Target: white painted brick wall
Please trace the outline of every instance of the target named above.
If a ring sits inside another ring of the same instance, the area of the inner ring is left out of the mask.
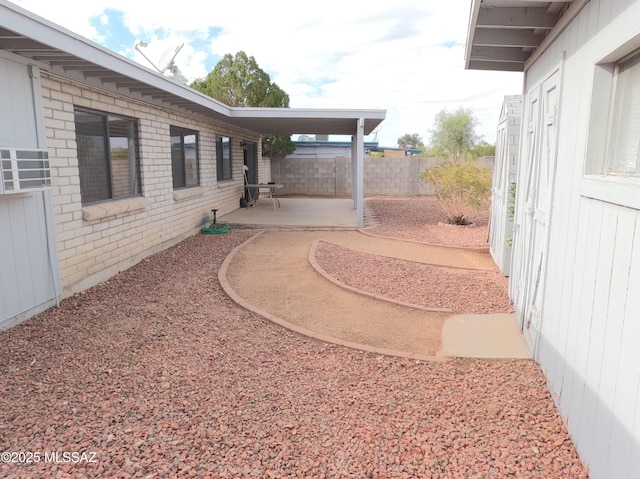
[[[240,141],[245,140],[260,143],[260,135],[200,116],[178,113],[59,80],[43,74],[42,87],[46,131],[52,174],[52,189],[63,292],[64,297],[103,281],[152,253],[165,248],[198,231],[204,219],[211,217],[211,208],[218,208],[218,214],[222,215],[238,208],[243,186],[243,157]],[[142,196],[149,202],[145,208],[89,221],[83,219],[83,206],[81,202],[74,117],[74,106],[127,116],[138,119],[138,127]],[[176,201],[173,190],[169,136],[170,125],[181,126],[199,131],[200,177],[200,195]],[[233,179],[219,184],[216,179],[215,135],[229,136],[232,140]],[[259,161],[260,181],[270,181],[270,162]]]

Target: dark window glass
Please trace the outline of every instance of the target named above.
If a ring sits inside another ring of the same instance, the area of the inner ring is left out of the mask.
[[[192,130],[171,126],[170,131],[173,184],[173,188],[179,188],[199,186],[199,165],[198,142],[198,133]]]
[[[83,110],[75,110],[76,135],[82,204],[114,199],[130,197],[140,195],[140,186],[139,163],[137,140],[137,124],[135,120],[108,114]]]
[[[232,179],[232,167],[231,144],[231,139],[228,137],[217,136],[216,141],[217,174],[217,181]]]

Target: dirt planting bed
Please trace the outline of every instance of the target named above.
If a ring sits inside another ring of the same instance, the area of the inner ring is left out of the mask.
[[[369,354],[307,339],[275,325],[231,302],[217,285],[216,273],[227,253],[254,232],[236,231],[222,235],[199,235],[151,257],[100,286],[63,301],[61,305],[0,334],[0,475],[4,478],[367,478],[588,478],[557,412],[538,366],[532,361],[453,360],[445,363],[428,363]],[[81,462],[64,461],[63,452],[80,454]],[[58,452],[60,461],[44,461],[44,453]]]

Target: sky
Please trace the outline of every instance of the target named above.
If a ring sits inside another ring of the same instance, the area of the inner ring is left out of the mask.
[[[381,146],[396,146],[399,136],[417,132],[428,145],[435,115],[443,109],[452,112],[460,107],[472,110],[479,122],[475,132],[490,143],[495,142],[497,124],[504,96],[522,92],[522,73],[474,71],[464,69],[465,45],[471,0],[363,0],[310,2],[287,0],[192,0],[184,3],[142,0],[12,0],[18,5],[30,11],[150,68],[149,62],[134,48],[138,41],[150,44],[143,51],[157,66],[164,52],[184,43],[174,62],[189,81],[205,77],[225,54],[245,51],[289,95],[291,108],[345,108],[386,110],[386,120],[364,141],[378,141]]]

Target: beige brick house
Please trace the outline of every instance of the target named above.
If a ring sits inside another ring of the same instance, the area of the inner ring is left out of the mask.
[[[363,138],[385,118],[384,110],[330,110],[231,108],[152,71],[7,2],[0,0],[0,166],[0,329],[9,327],[56,303],[59,299],[99,283],[148,256],[198,232],[215,207],[221,215],[237,209],[244,190],[243,165],[249,166],[253,183],[270,181],[270,161],[261,159],[261,134],[326,133],[352,135],[354,147],[354,184],[362,184]],[[354,207],[362,218],[362,189],[354,197]]]

